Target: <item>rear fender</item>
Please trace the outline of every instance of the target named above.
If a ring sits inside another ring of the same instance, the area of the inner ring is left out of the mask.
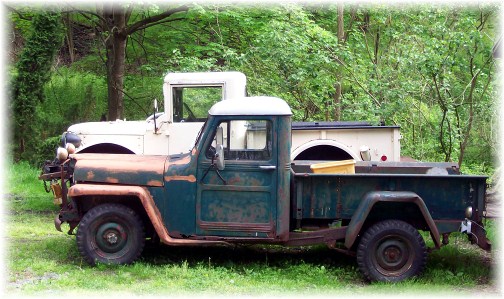
[[[375,204],[379,202],[386,202],[395,203],[399,202],[406,203],[411,203],[417,206],[421,213],[430,231],[432,237],[435,244],[436,248],[440,248],[441,244],[439,232],[422,198],[413,192],[403,191],[374,191],[366,194],[356,210],[348,226],[345,238],[345,245],[347,248],[351,248],[357,239],[366,220]]]

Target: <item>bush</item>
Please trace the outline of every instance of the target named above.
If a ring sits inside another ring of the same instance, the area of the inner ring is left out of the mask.
[[[31,161],[28,161],[33,165],[37,166],[37,167],[42,165],[44,161],[48,160],[52,160],[54,159],[56,154],[56,150],[60,143],[61,137],[62,136],[54,136],[56,137],[51,137],[40,143],[37,147],[35,151],[35,155]]]

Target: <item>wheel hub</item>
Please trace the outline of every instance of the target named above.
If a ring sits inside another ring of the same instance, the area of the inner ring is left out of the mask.
[[[411,267],[412,261],[412,252],[410,244],[407,241],[400,238],[384,238],[379,242],[375,250],[375,261],[377,266],[377,270],[384,275],[391,276],[397,275],[406,271]]]
[[[395,262],[401,258],[401,250],[398,248],[393,247],[391,248],[387,248],[384,253],[385,260],[388,262]]]
[[[121,251],[127,245],[128,237],[126,232],[122,225],[112,222],[108,222],[103,224],[97,229],[96,234],[96,243],[99,248],[103,251],[107,253],[115,253]]]
[[[108,243],[111,244],[116,244],[118,240],[118,237],[116,233],[112,232],[111,232],[107,234],[105,238]]]

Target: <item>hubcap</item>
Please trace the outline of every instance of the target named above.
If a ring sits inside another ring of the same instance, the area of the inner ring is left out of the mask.
[[[96,233],[96,242],[99,248],[103,251],[107,253],[115,253],[121,251],[127,244],[127,234],[124,228],[120,224],[112,222],[102,224],[97,230]]]
[[[113,244],[117,243],[118,239],[118,237],[115,232],[111,232],[106,235],[106,239],[109,244]]]
[[[411,266],[413,261],[414,255],[411,244],[406,240],[399,237],[388,236],[383,238],[378,242],[374,252],[373,260],[374,260],[377,270],[382,274],[388,276],[395,276],[400,275],[408,270]]]

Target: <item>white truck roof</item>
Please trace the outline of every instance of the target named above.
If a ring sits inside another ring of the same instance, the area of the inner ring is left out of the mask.
[[[165,83],[174,84],[200,84],[207,85],[213,83],[231,83],[231,81],[233,85],[245,86],[246,82],[246,77],[243,73],[234,71],[228,72],[198,72],[176,73],[169,73],[165,76],[164,81]]]
[[[172,91],[170,87],[208,87],[210,86],[221,87],[223,91],[222,98],[223,99],[242,97],[246,96],[246,77],[243,73],[235,71],[231,71],[227,72],[197,72],[175,73],[168,73],[164,78],[163,90],[165,99],[172,99]],[[171,108],[166,110],[170,113],[172,113]]]
[[[209,111],[209,114],[214,115],[292,115],[290,107],[284,100],[274,97],[258,96],[256,97],[242,97],[219,102],[213,105]]]

